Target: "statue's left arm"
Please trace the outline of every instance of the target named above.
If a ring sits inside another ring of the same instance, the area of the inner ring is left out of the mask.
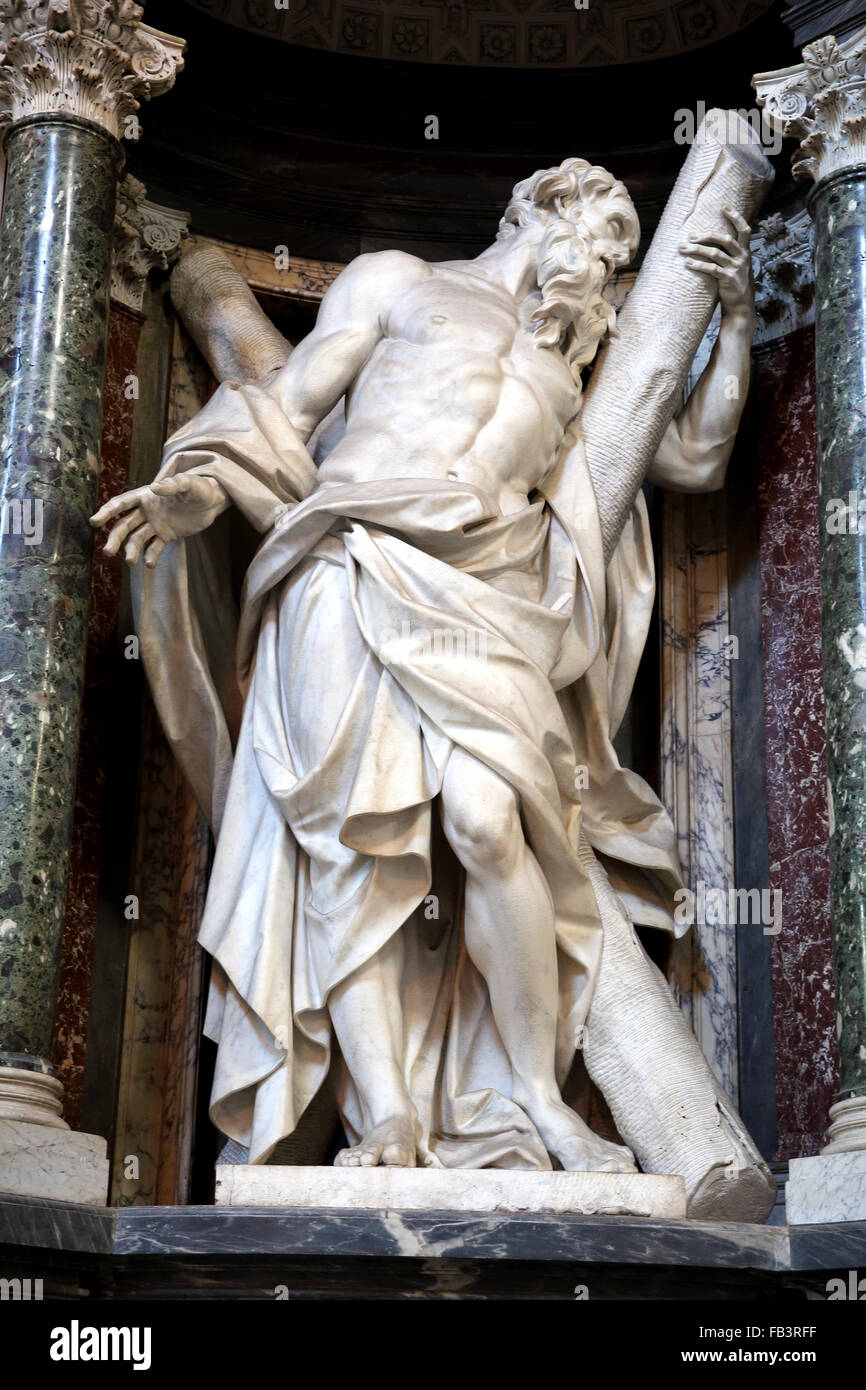
[[[675,491],[703,492],[721,489],[748,391],[750,368],[750,350],[755,324],[748,223],[738,213],[728,213],[732,234],[705,238],[680,248],[689,269],[713,276],[718,284],[722,315],[719,334],[708,363],[681,413],[671,421],[647,476],[649,481]]]

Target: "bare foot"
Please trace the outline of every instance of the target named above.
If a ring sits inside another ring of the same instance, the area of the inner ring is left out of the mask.
[[[556,1157],[565,1169],[571,1171],[596,1171],[626,1173],[634,1173],[638,1171],[633,1154],[627,1147],[606,1141],[592,1131],[569,1106],[560,1101],[523,1105],[536,1127],[549,1153]]]
[[[374,1166],[378,1165],[412,1167],[416,1166],[416,1124],[413,1118],[405,1114],[397,1114],[387,1118],[369,1131],[358,1145],[339,1150],[334,1161],[336,1166]]]

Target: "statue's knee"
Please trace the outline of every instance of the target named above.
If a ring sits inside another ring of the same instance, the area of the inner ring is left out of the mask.
[[[471,788],[464,788],[445,805],[445,829],[457,856],[469,871],[500,870],[513,859],[522,836],[517,796],[504,784],[493,791],[488,786],[474,794]]]

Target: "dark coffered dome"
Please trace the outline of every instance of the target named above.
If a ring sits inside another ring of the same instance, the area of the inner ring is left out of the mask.
[[[302,46],[353,55],[404,61],[498,67],[571,67],[643,62],[682,54],[728,37],[755,20],[770,7],[772,0],[608,0],[577,3],[573,0],[295,0],[281,7],[272,0],[190,0],[194,7],[215,18],[266,37]]]

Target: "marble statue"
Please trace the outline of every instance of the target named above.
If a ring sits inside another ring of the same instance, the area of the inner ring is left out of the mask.
[[[215,959],[206,1031],[219,1042],[211,1115],[262,1164],[330,1079],[347,1139],[337,1164],[425,1166],[680,1172],[698,1155],[687,1179],[692,1211],[763,1217],[772,1199],[771,1179],[634,932],[633,922],[675,931],[673,895],[681,884],[672,823],[650,787],[618,763],[611,742],[630,695],[654,592],[643,479],[687,491],[721,487],[745,398],[754,318],[746,198],[724,181],[707,227],[685,222],[664,256],[689,333],[666,314],[647,330],[663,360],[644,388],[630,367],[610,407],[589,409],[618,360],[596,354],[618,331],[606,291],[638,247],[638,217],[625,187],[606,171],[574,157],[517,183],[493,244],[475,259],[431,264],[399,250],[359,255],[325,293],[314,329],[276,369],[225,378],[207,405],[168,441],[156,481],[111,500],[92,518],[136,572],[136,604],[148,677],[168,735],[217,836],[215,859],[200,940]],[[623,1144],[596,1135],[562,1095],[579,1049],[608,1100]],[[226,527],[229,509],[258,535],[236,610]],[[722,323],[709,365],[683,408],[683,376],[717,300]],[[723,148],[751,189],[766,176],[757,153]],[[589,421],[627,411],[606,456]],[[655,1086],[665,1090],[668,1119],[641,1118]],[[218,328],[223,354],[233,331],[224,316]]]

